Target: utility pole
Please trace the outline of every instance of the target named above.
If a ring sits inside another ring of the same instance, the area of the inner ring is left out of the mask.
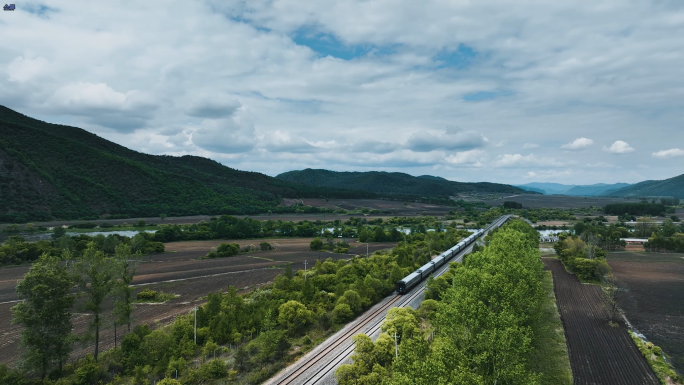
[[[398,352],[397,335],[395,330],[394,334],[395,346],[395,355],[397,359],[398,357]]]
[[[197,307],[195,307],[194,310],[194,342],[196,345],[196,340],[197,334],[196,336],[197,326],[197,320],[196,315],[197,311]]]
[[[367,259],[369,256],[369,243],[366,243],[367,247]]]

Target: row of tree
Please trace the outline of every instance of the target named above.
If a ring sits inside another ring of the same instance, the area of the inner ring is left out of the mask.
[[[491,237],[487,246],[468,256],[463,265],[453,263],[449,272],[434,280],[428,291],[433,299],[424,300],[419,310],[403,309],[391,309],[382,328],[383,332],[374,344],[366,335],[355,336],[356,346],[351,365],[343,365],[335,372],[339,384],[511,384],[515,383],[534,384],[538,382],[539,375],[530,369],[529,357],[535,337],[530,326],[539,316],[544,297],[541,283],[543,271],[538,248],[538,233],[522,221],[514,220]]]
[[[22,302],[12,308],[13,322],[23,326],[22,343],[25,349],[22,362],[43,380],[53,369],[58,376],[69,357],[77,337],[72,334],[72,316],[75,310],[93,315],[89,325],[95,345],[93,359],[97,363],[99,352],[99,341],[100,329],[106,312],[112,312],[119,325],[124,325],[130,330],[133,304],[131,283],[136,270],[137,258],[132,254],[129,246],[124,244],[118,245],[113,256],[108,256],[91,242],[78,260],[68,265],[64,262],[72,260],[73,256],[69,250],[63,250],[61,259],[45,253],[33,265],[17,286],[16,290]],[[105,304],[108,300],[114,303],[113,309],[106,310]]]

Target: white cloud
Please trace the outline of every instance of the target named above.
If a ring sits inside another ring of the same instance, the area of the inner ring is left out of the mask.
[[[445,161],[450,164],[474,164],[481,165],[480,160],[485,157],[486,153],[484,151],[476,149],[461,152],[457,152],[448,156]]]
[[[419,152],[427,152],[435,150],[455,150],[479,148],[485,146],[489,140],[481,134],[473,131],[459,131],[455,132],[448,130],[443,134],[434,135],[425,131],[412,133],[405,144],[405,148]]]
[[[617,140],[609,147],[604,146],[604,151],[606,151],[615,154],[620,154],[627,153],[635,151],[627,142],[621,140]]]
[[[497,157],[493,164],[496,167],[522,167],[531,166],[554,167],[564,166],[564,164],[552,158],[546,158],[538,157],[534,154],[523,155],[519,154],[504,154]]]
[[[652,156],[658,158],[676,157],[680,156],[684,156],[684,150],[678,148],[674,148],[672,149],[666,150],[662,150],[652,153]]]
[[[525,149],[533,149],[541,147],[537,144],[533,143],[525,143],[522,148]]]
[[[571,142],[563,145],[561,147],[562,149],[572,151],[576,151],[585,149],[588,147],[593,144],[593,140],[583,137],[579,138],[578,138]]]
[[[191,138],[193,144],[203,149],[220,153],[227,153],[231,154],[248,152],[256,146],[257,140],[254,124],[250,116],[246,113],[244,109],[236,110],[233,115],[227,118],[219,119],[207,119],[203,121],[198,129],[192,133]]]

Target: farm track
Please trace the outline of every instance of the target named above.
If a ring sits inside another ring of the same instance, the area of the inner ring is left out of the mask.
[[[573,275],[567,272],[559,260],[544,258],[543,261],[547,269],[553,273],[554,288],[561,317],[564,327],[575,385],[608,385],[612,384],[629,385],[656,385],[660,383],[622,325],[615,327],[609,326],[609,315],[602,298],[602,292],[599,286],[583,284]]]

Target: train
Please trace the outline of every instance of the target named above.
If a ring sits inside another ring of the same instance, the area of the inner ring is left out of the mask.
[[[436,257],[405,277],[396,284],[396,292],[400,294],[405,294],[422,281],[428,277],[437,269],[449,261],[453,257],[463,250],[469,245],[485,234],[492,227],[501,220],[503,220],[502,224],[506,222],[511,216],[505,216],[489,225],[487,228],[478,230],[458,243],[454,246]]]

